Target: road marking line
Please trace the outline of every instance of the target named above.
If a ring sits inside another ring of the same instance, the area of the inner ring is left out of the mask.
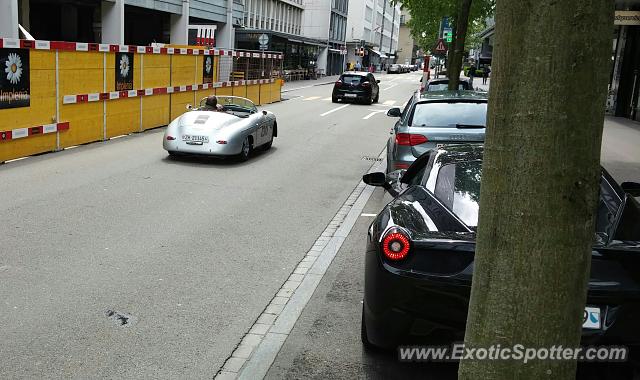
[[[370,118],[376,114],[387,112],[386,110],[374,110],[368,109],[372,112],[364,117],[362,118],[365,120],[369,119]]]
[[[393,84],[386,88],[385,88],[381,90],[386,91],[399,85],[396,83]]]
[[[320,99],[320,96],[310,96],[312,97],[308,97],[303,100],[307,101],[310,101]]]
[[[347,107],[351,104],[346,104],[339,107],[335,108],[320,115],[322,117],[326,116],[327,115],[342,109]]]
[[[386,101],[382,104],[389,106],[391,106],[395,104],[397,102],[394,100],[388,100]]]
[[[363,213],[359,216],[364,217],[375,217],[378,215],[376,214],[367,213]]]
[[[331,101],[332,99],[332,97],[326,97],[328,98],[324,98],[321,100],[326,101]]]
[[[267,373],[306,306],[339,250],[354,226],[375,189],[360,181],[315,243],[252,326],[213,379],[263,379]],[[378,156],[381,160],[370,167],[369,172],[381,170],[385,167],[386,149]]]

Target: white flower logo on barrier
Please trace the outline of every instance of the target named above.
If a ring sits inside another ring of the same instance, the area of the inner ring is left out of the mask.
[[[209,74],[211,72],[212,66],[212,62],[211,57],[207,57],[206,59],[205,66],[206,73]]]
[[[16,54],[9,54],[6,62],[5,63],[6,67],[4,72],[7,73],[7,79],[11,84],[16,84],[20,81],[22,73],[22,62],[20,57]]]
[[[123,78],[126,78],[129,72],[130,66],[130,64],[129,59],[127,55],[122,55],[120,61],[120,73]]]

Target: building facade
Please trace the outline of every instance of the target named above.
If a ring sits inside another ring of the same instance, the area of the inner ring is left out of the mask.
[[[613,115],[640,121],[640,1],[616,1],[615,28],[612,43],[612,62],[607,103],[607,113]]]
[[[418,59],[418,46],[416,45],[410,29],[407,23],[411,18],[410,12],[402,8],[400,16],[400,23],[397,54],[398,55],[397,62],[403,64],[416,64],[416,60]]]
[[[189,26],[206,25],[211,30],[216,30],[211,43],[221,47],[233,47],[234,27],[241,23],[244,12],[244,1],[240,0],[6,0],[11,11],[0,16],[0,36],[12,38],[28,38],[25,32],[34,39],[100,43],[143,45],[154,43],[169,43],[185,45],[189,43]],[[20,34],[18,25],[23,26],[24,30]]]
[[[376,70],[382,70],[391,63],[396,62],[400,29],[401,4],[394,5],[388,0],[350,0],[349,5],[346,40],[347,44],[347,61],[350,66],[360,65],[364,68],[372,68]]]

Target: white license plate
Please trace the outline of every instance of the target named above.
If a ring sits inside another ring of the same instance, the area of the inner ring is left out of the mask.
[[[583,323],[582,327],[585,329],[601,329],[601,312],[600,308],[594,307],[585,307],[583,318]]]
[[[345,94],[345,97],[352,98],[356,98],[357,96],[357,94]]]
[[[210,142],[208,136],[187,135],[182,136],[183,141],[187,142],[188,143],[194,143],[199,144],[206,143]]]

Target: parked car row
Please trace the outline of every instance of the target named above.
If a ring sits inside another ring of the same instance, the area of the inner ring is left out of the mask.
[[[418,69],[418,65],[402,64],[391,64],[387,69],[387,73],[390,74],[394,73],[397,74],[402,73],[406,73],[419,70]]]
[[[397,119],[387,145],[387,171],[363,175],[364,183],[384,188],[394,199],[379,212],[370,226],[365,251],[364,291],[361,328],[361,339],[364,346],[392,349],[404,344],[450,344],[464,339],[474,265],[488,98],[485,92],[469,91],[468,82],[462,80],[458,91],[447,91],[448,78],[430,80],[410,98],[404,109],[392,108],[386,114]],[[627,182],[620,185],[602,168],[599,205],[592,253],[591,272],[582,329],[582,343],[586,345],[617,344],[631,347],[640,345],[640,332],[634,324],[640,317],[640,204],[634,197],[640,196],[640,184]]]

